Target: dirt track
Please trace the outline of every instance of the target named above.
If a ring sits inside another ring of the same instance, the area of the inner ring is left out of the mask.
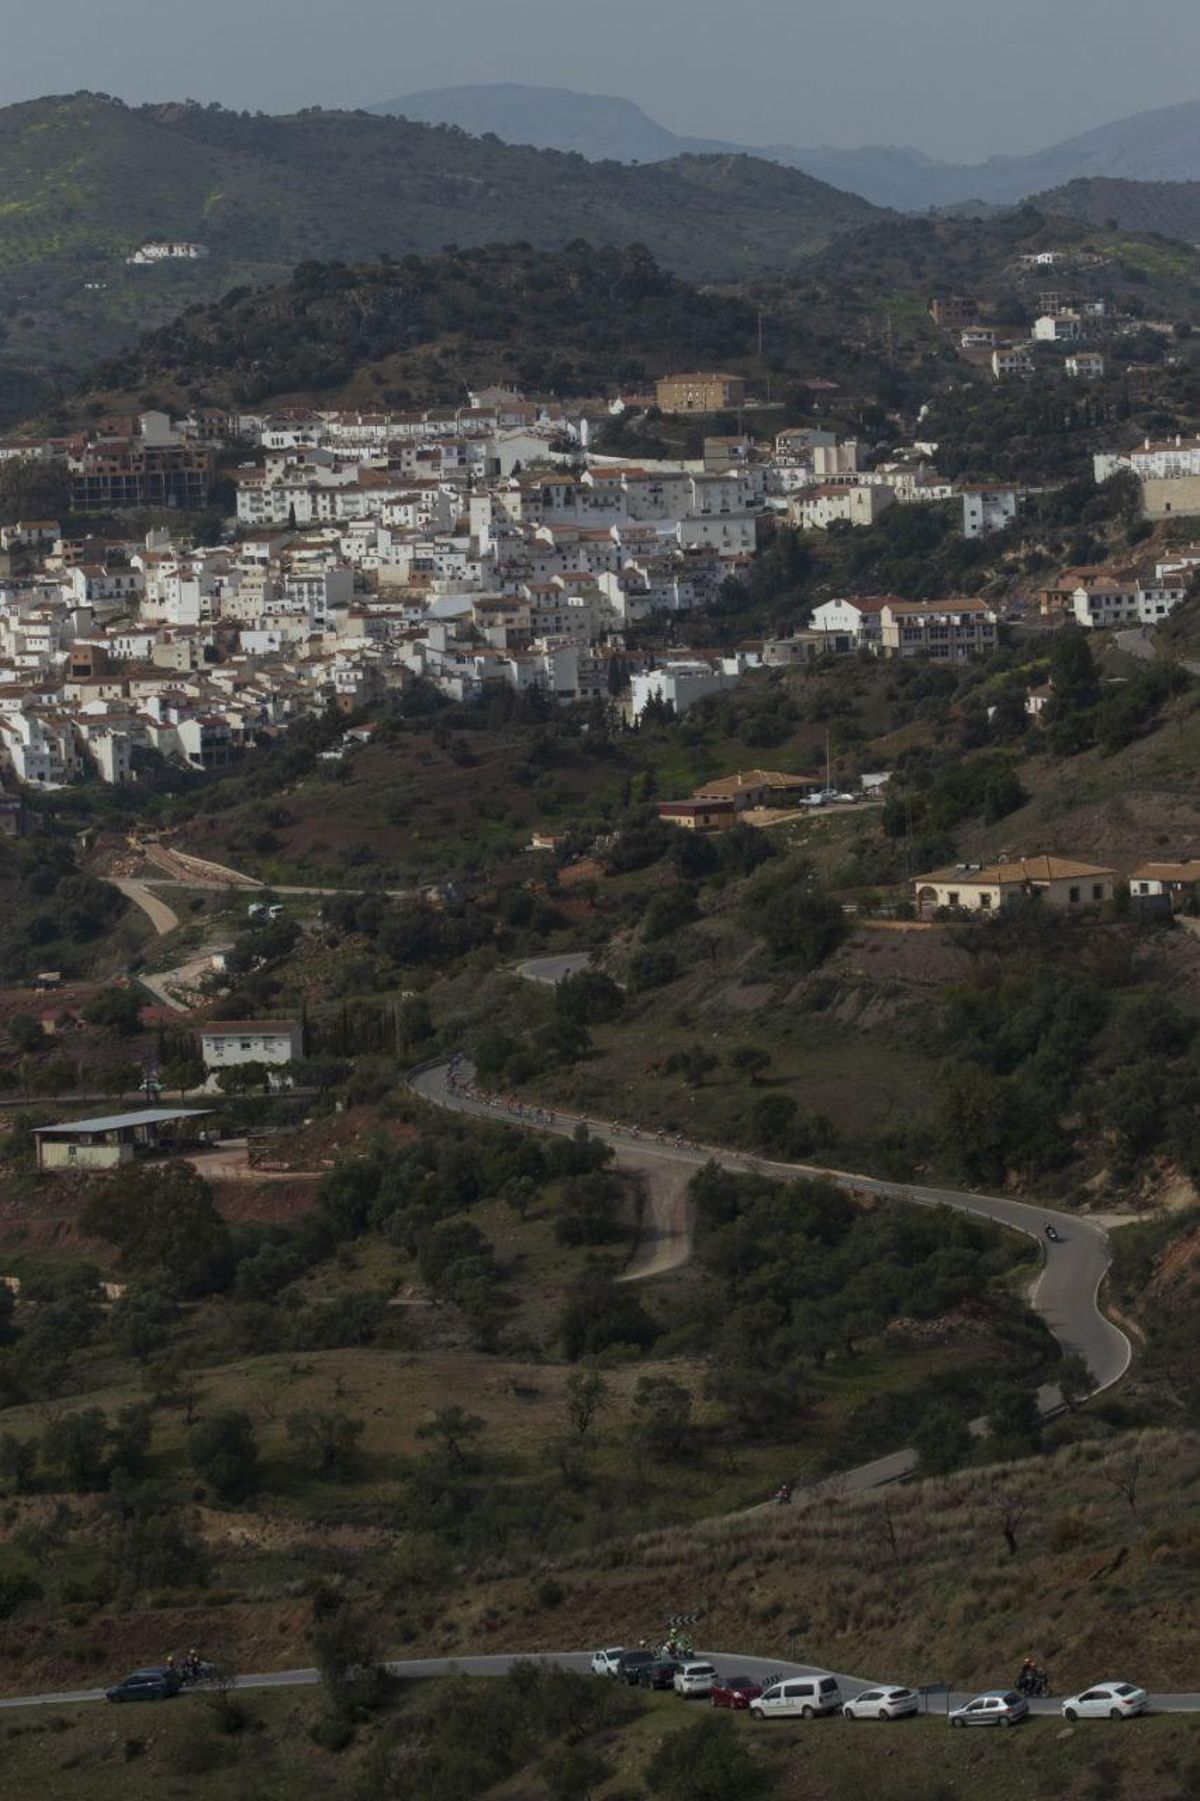
[[[629,1266],[621,1277],[622,1281],[637,1281],[664,1274],[685,1264],[692,1255],[694,1210],[687,1191],[692,1171],[655,1154],[653,1150],[623,1149],[617,1152],[616,1160],[622,1170],[639,1176],[645,1185],[645,1206],[637,1246]]]

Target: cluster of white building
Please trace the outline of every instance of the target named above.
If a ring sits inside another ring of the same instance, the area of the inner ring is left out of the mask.
[[[158,756],[199,769],[220,768],[238,751],[331,704],[350,712],[424,678],[455,699],[473,699],[491,684],[540,689],[559,701],[610,699],[625,683],[625,633],[650,616],[692,614],[714,598],[724,578],[747,565],[756,548],[766,486],[762,468],[583,466],[587,429],[583,421],[495,391],[460,409],[409,414],[195,415],[170,429],[181,443],[243,442],[258,453],[236,476],[238,533],[228,542],[190,547],[164,527],[140,539],[67,539],[53,520],[25,521],[0,533],[0,759],[22,783],[49,789],[91,772],[112,783],[132,780]],[[139,442],[161,437],[157,415],[137,433]],[[9,446],[11,454],[42,455],[44,446]],[[711,664],[709,687],[720,686],[727,672]]]
[[[966,536],[1002,529],[1018,514],[1019,490],[958,488],[930,468],[931,444],[867,471],[859,445],[810,427],[785,432],[766,450],[743,438],[709,438],[695,461],[634,464],[589,453],[590,412],[492,388],[459,407],[403,412],[290,411],[271,414],[200,408],[179,422],[155,412],[69,448],[83,501],[94,487],[108,512],[129,484],[166,478],[202,482],[215,445],[240,446],[246,460],[234,470],[237,530],[220,543],[192,546],[164,527],[141,539],[68,539],[53,520],[30,520],[0,529],[0,762],[31,787],[55,787],[91,771],[110,783],[134,781],[157,757],[207,771],[314,711],[359,709],[421,678],[455,700],[471,700],[495,684],[568,702],[619,699],[635,721],[656,697],[679,710],[737,680],[750,659],[677,657],[655,664],[630,653],[632,627],[701,613],[731,575],[743,573],[774,525],[870,524],[889,506],[960,498]],[[963,655],[994,643],[994,615],[968,601],[916,607],[895,600],[880,634],[870,622],[854,640],[888,654]],[[63,443],[9,440],[0,457],[62,457]],[[806,634],[825,649],[847,648],[840,620]]]

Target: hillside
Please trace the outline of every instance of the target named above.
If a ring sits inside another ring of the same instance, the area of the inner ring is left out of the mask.
[[[736,361],[753,353],[757,318],[741,299],[699,290],[660,269],[643,248],[597,249],[578,241],[556,253],[504,245],[349,268],[340,264],[306,263],[284,285],[251,293],[243,287],[206,306],[196,306],[96,372],[92,384],[97,390],[135,393],[148,385],[170,400],[257,402],[266,396],[341,388],[365,380],[367,401],[461,400],[465,384],[503,377],[521,387],[569,394],[601,392],[615,381],[640,382],[672,365]]]
[[[883,206],[916,211],[971,202],[1006,205],[1074,180],[1095,178],[1149,184],[1200,180],[1200,100],[1148,111],[1099,126],[1029,154],[997,156],[978,164],[957,164],[932,158],[909,146],[871,145],[848,149],[780,142],[756,147],[734,145],[675,134],[625,98],[509,83],[479,84],[416,93],[378,104],[370,111],[452,126],[474,134],[490,133],[507,142],[575,151],[593,160],[660,161],[691,152],[741,152],[777,161]],[[1160,229],[1148,215],[1126,221],[1143,229]]]
[[[6,366],[52,377],[63,365],[81,366],[198,300],[213,298],[236,285],[278,281],[304,260],[427,253],[446,245],[521,240],[549,248],[582,236],[609,243],[646,242],[669,267],[703,278],[741,276],[749,270],[784,267],[840,231],[871,219],[874,208],[789,169],[743,156],[689,157],[645,168],[587,164],[582,158],[473,139],[457,132],[366,114],[309,112],[275,119],[186,104],[131,108],[95,95],[34,101],[0,110],[0,314],[8,315],[2,345]],[[124,259],[148,239],[199,241],[210,253],[202,260],[131,269]]]
[[[877,401],[885,394],[895,421],[931,403],[930,372],[940,365],[948,379],[933,388],[943,469],[973,476],[1083,473],[1090,450],[1110,441],[1118,418],[1132,431],[1190,406],[1189,368],[1163,362],[1160,344],[1129,340],[1130,353],[1159,359],[1154,372],[1068,402],[1069,432],[1055,382],[1015,390],[961,359],[956,346],[928,317],[928,296],[936,292],[969,291],[990,319],[1032,318],[1043,276],[1020,261],[1029,252],[1052,248],[1072,255],[1072,284],[1135,315],[1193,323],[1200,258],[1189,246],[1101,230],[1025,208],[990,220],[889,217],[843,234],[790,271],[717,290],[687,284],[641,247],[604,248],[577,239],[558,252],[502,243],[366,264],[306,262],[280,285],[235,289],[155,328],[59,397],[63,425],[106,409],[120,412],[152,400],[165,405],[310,401],[366,407],[456,402],[469,386],[502,381],[534,393],[593,394],[644,385],[673,366],[724,364],[747,376],[752,394],[769,390],[778,410],[758,418],[764,432],[810,415],[814,377],[837,383],[837,423],[856,433],[888,429]],[[633,457],[700,454],[700,439],[676,422],[652,420],[642,432],[610,421],[599,447]]]
[[[1050,212],[1065,215],[1088,225],[1154,233],[1193,244],[1200,239],[1200,180],[1148,181],[1096,177],[1075,179],[1065,185],[1036,196],[1034,204]]]

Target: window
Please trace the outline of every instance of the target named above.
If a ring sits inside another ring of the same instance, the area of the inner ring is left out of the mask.
[[[1081,896],[1081,889],[1077,886],[1072,886],[1069,891],[1069,904],[1078,904]]]
[[[960,903],[960,895],[958,891],[952,891],[948,893],[947,904],[952,907],[957,907]]]
[[[1102,884],[1094,884],[1092,888],[1092,897],[1093,901],[1103,901],[1104,897],[1104,889]]]
[[[984,892],[979,895],[979,906],[981,910],[990,910],[992,905],[992,896],[988,893]]]

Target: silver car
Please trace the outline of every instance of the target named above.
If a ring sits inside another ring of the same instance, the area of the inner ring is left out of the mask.
[[[1062,1715],[1070,1721],[1086,1718],[1128,1719],[1144,1713],[1149,1697],[1144,1689],[1123,1681],[1110,1680],[1096,1685],[1064,1700],[1062,1704]]]
[[[949,1713],[950,1725],[957,1728],[969,1726],[1014,1726],[1029,1714],[1027,1699],[1015,1690],[992,1692],[978,1696]]]
[[[853,1720],[866,1719],[895,1720],[916,1714],[919,1709],[919,1698],[915,1691],[904,1687],[877,1687],[863,1691],[845,1703],[842,1710],[845,1718]]]

